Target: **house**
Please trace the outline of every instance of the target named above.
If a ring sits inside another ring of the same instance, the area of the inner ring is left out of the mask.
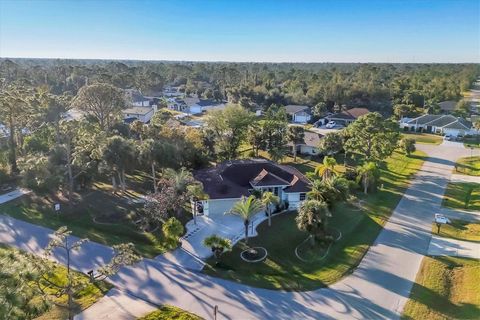
[[[127,100],[132,106],[137,107],[146,107],[150,106],[150,100],[142,95],[138,90],[132,89],[126,89],[125,91],[127,98]]]
[[[291,118],[293,123],[304,123],[302,124],[309,122],[311,118],[311,109],[309,106],[295,105],[286,105],[285,108],[287,113]]]
[[[179,91],[180,87],[178,87],[168,86],[163,89],[162,95],[166,97],[177,97],[183,95],[183,93]]]
[[[342,125],[347,126],[355,121],[360,117],[364,115],[369,113],[369,110],[365,108],[353,108],[346,110],[326,116],[323,120],[323,124],[325,124],[329,122],[330,121],[334,121],[338,124]]]
[[[149,107],[141,107],[135,106],[137,107],[133,107],[122,110],[122,113],[124,118],[124,122],[126,123],[130,123],[136,120],[138,120],[144,123],[148,123],[152,117],[153,117],[157,110],[157,106]]]
[[[305,131],[304,134],[304,138],[302,142],[296,145],[297,149],[297,153],[301,154],[310,155],[318,155],[319,151],[318,146],[320,141],[323,136],[321,134],[314,132],[309,131]],[[293,148],[293,143],[289,142],[287,145]]]
[[[167,103],[167,107],[171,110],[173,110],[181,112],[185,111],[187,109],[187,105],[183,99],[176,97],[171,97],[166,99]]]
[[[474,135],[479,133],[472,127],[471,123],[463,118],[450,115],[423,115],[412,119],[402,119],[400,122],[400,127],[405,131],[423,132],[454,136],[455,137],[461,135]]]
[[[438,105],[440,109],[441,109],[443,113],[452,113],[455,109],[458,102],[457,101],[453,101],[449,100],[451,101],[447,101],[439,102]]]
[[[188,113],[193,114],[200,114],[207,111],[217,109],[221,109],[225,108],[225,104],[223,102],[219,102],[212,100],[208,99],[190,98],[185,98],[184,100],[186,104],[188,107]]]
[[[249,197],[255,189],[261,192],[268,191],[272,192],[280,198],[283,205],[288,205],[289,208],[297,208],[306,197],[311,188],[309,180],[301,173],[296,169],[290,166],[282,165],[263,159],[246,159],[242,160],[228,161],[221,163],[214,167],[198,170],[194,172],[194,177],[203,184],[204,192],[209,196],[208,200],[202,200],[203,209],[203,213],[211,218],[219,217],[230,211],[234,204],[244,196]]]

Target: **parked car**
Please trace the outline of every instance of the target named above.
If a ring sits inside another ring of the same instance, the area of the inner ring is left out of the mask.
[[[326,124],[326,128],[329,129],[335,128],[336,124],[336,122],[334,121],[330,121]]]
[[[444,140],[449,141],[450,141],[454,138],[450,135],[445,135],[444,138]]]
[[[459,135],[456,137],[456,141],[463,141],[463,137],[464,139],[463,135]]]
[[[450,219],[449,219],[445,216],[442,214],[435,214],[435,222],[438,223],[443,224],[447,224],[451,223]]]

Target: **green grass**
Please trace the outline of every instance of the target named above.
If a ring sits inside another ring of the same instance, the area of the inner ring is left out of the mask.
[[[170,306],[163,306],[157,310],[146,315],[137,320],[201,320],[202,318],[176,307]]]
[[[416,282],[413,286],[409,300],[406,305],[403,312],[403,318],[408,319],[427,319],[431,320],[442,319],[480,319],[480,288],[479,284],[480,274],[480,261],[463,258],[445,257],[424,257],[421,267],[417,275]]]
[[[76,294],[74,298],[75,315],[93,304],[106,294],[113,286],[104,281],[97,282],[94,284],[89,284],[89,278],[83,274],[74,272],[74,276],[78,281],[86,284],[85,288]],[[67,296],[64,295],[57,297],[52,294],[56,293],[51,291],[47,292],[49,301],[51,302],[51,306],[49,310],[35,319],[41,320],[66,319],[68,316],[68,311],[65,307],[67,300]],[[67,273],[66,268],[60,265],[48,262],[54,270],[54,277],[50,277],[49,280],[56,284],[61,285],[66,282]],[[27,254],[23,252],[4,245],[0,245],[0,257],[13,254],[18,255],[27,255]],[[40,294],[31,301],[40,301],[41,297]],[[35,260],[39,258],[37,258],[31,255],[28,256]],[[8,290],[8,288],[3,288],[4,290]],[[0,311],[0,319],[2,315]]]
[[[439,235],[445,237],[466,241],[480,241],[480,223],[469,222],[462,220],[452,220],[451,224],[442,225],[440,231]],[[432,233],[437,235],[437,228],[436,224],[432,224]]]
[[[148,257],[153,257],[171,249],[171,245],[165,239],[160,229],[154,233],[142,232],[134,225],[135,213],[141,206],[128,204],[126,200],[120,196],[112,195],[106,184],[97,184],[96,188],[83,197],[75,206],[72,212],[67,212],[67,204],[53,195],[42,197],[32,193],[7,203],[0,206],[0,213],[35,224],[54,229],[65,226],[75,235],[88,238],[93,241],[108,245],[132,242],[139,254]],[[58,214],[53,212],[53,207],[56,202],[61,202],[65,211]],[[108,224],[99,224],[94,222],[94,217],[108,220]]]
[[[342,231],[343,237],[331,247],[330,252],[325,259],[311,262],[302,262],[295,255],[294,250],[308,235],[298,230],[294,221],[295,213],[290,213],[278,216],[272,219],[272,226],[268,228],[268,222],[263,222],[257,229],[260,236],[249,239],[249,246],[264,246],[268,252],[268,256],[265,261],[253,264],[244,262],[239,255],[242,250],[246,248],[243,241],[236,244],[232,251],[223,255],[220,263],[217,267],[213,258],[209,260],[204,272],[211,275],[262,288],[302,291],[315,289],[335,282],[353,270],[359,263],[370,246],[376,238],[401,198],[408,185],[410,178],[422,165],[424,155],[418,152],[410,158],[396,152],[381,169],[383,188],[372,194],[358,196],[365,201],[364,210],[358,211],[354,206],[347,203],[341,203],[335,208],[329,225]]]
[[[447,187],[444,197],[443,202],[443,206],[456,209],[480,210],[480,184],[478,183],[454,182],[450,182]]]
[[[480,148],[480,138],[479,138],[473,137],[475,138],[465,138],[464,143],[465,147],[469,148],[471,147],[476,148]]]
[[[403,136],[407,138],[415,139],[416,142],[422,144],[431,144],[438,145],[442,143],[443,141],[443,137],[438,135],[423,133],[402,133]]]
[[[475,156],[471,157],[468,157],[459,159],[456,164],[456,168],[455,172],[458,173],[475,176],[480,176],[480,156]]]

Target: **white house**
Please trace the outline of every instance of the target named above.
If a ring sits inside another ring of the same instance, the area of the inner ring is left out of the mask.
[[[154,115],[157,110],[157,106],[152,106],[154,107],[133,107],[125,109],[122,112],[124,118],[124,122],[129,123],[138,120],[144,123],[148,123],[150,120]]]
[[[305,131],[304,136],[304,138],[302,142],[296,145],[297,151],[297,153],[301,154],[310,155],[317,155],[320,153],[318,147],[320,141],[323,136],[321,134],[314,132],[309,131]],[[288,144],[292,149],[293,147],[293,143],[289,142]]]
[[[336,113],[330,114],[325,117],[324,118],[319,120],[322,124],[326,124],[330,121],[335,121],[337,125],[340,125],[347,126],[355,121],[360,117],[369,113],[369,110],[365,108],[360,108],[357,107],[353,108]]]
[[[291,116],[292,120],[292,122],[297,123],[306,123],[310,121],[311,117],[311,109],[309,106],[295,105],[287,105],[285,107],[287,114]]]
[[[454,136],[475,135],[479,132],[473,128],[471,123],[463,118],[450,115],[423,115],[419,117],[411,119],[405,119],[400,120],[400,127],[405,131],[423,132]]]
[[[243,160],[228,161],[221,163],[214,167],[195,171],[194,174],[195,178],[203,184],[204,190],[208,196],[208,200],[202,200],[203,213],[213,219],[220,217],[229,212],[233,205],[244,196],[248,197],[256,190],[262,192],[269,191],[278,196],[281,200],[281,204],[290,208],[296,208],[307,198],[307,192],[311,189],[309,180],[303,174],[293,167],[285,165],[281,165],[264,159],[247,159]]]
[[[147,98],[142,95],[138,90],[132,89],[126,89],[125,91],[127,98],[127,100],[132,106],[137,107],[146,107],[150,106],[150,99]]]
[[[225,104],[223,102],[219,102],[212,100],[208,99],[188,98],[183,99],[188,107],[188,113],[193,114],[200,114],[206,112],[210,110],[218,109],[222,109],[225,108]]]
[[[187,109],[187,105],[183,99],[175,97],[171,97],[166,99],[167,103],[167,107],[171,110],[173,110],[182,112],[186,110]]]

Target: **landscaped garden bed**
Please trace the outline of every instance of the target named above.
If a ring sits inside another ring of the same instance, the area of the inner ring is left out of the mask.
[[[202,320],[203,318],[188,312],[176,307],[170,306],[162,306],[157,310],[150,313],[138,319],[139,320],[173,320],[171,319],[180,320]]]

